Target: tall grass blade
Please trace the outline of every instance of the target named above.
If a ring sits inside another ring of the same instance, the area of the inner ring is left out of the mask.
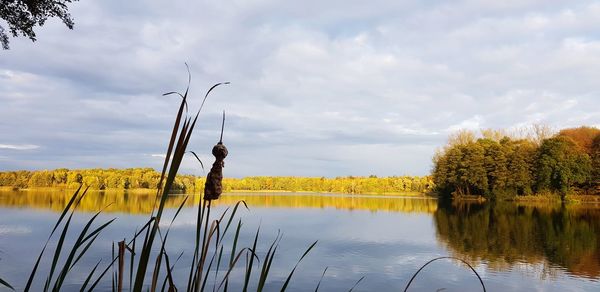
[[[101,231],[115,220],[117,218],[114,218],[101,226],[94,230],[91,235],[94,236],[86,245],[75,259],[75,255],[77,251],[87,240],[82,240],[82,238],[89,227],[90,221],[86,226],[80,235],[73,247],[66,260],[59,276],[55,283],[53,290],[59,290],[63,283],[68,273],[75,265],[87,251],[94,242],[98,236]]]
[[[218,276],[221,263],[222,256],[223,252],[223,245],[221,245],[217,262],[216,270],[214,279],[213,288],[213,292],[215,291],[216,281],[217,283],[217,278]]]
[[[152,245],[157,232],[166,199],[170,190],[178,168],[181,161],[181,155],[179,155],[183,146],[182,143],[183,136],[187,130],[187,119],[181,130],[180,136],[175,148],[174,155],[166,182],[162,190],[159,207],[156,214],[156,219],[149,229],[149,233],[147,233],[138,264],[134,287],[134,291],[141,291],[143,284],[149,260]],[[177,118],[181,118],[179,114]],[[178,130],[174,127],[174,131]],[[161,181],[163,179],[161,175]]]
[[[233,259],[227,272],[226,273],[217,289],[217,292],[228,280],[228,278],[231,272],[239,260],[240,258],[244,253],[244,251],[248,251],[250,249],[246,248],[242,248],[238,253]]]
[[[223,236],[224,238],[236,213],[240,204],[243,203],[247,210],[249,210],[249,209],[245,201],[243,200],[239,200],[234,207],[232,212],[227,223],[225,228],[223,232]]]
[[[211,270],[213,262],[214,262],[216,252],[211,258],[211,259],[208,266],[206,270],[206,273],[203,279],[202,285],[200,289],[200,291],[204,291],[207,282],[208,276],[209,278],[209,273]]]
[[[158,231],[162,241],[161,250],[158,255],[155,264],[155,268],[153,273],[151,291],[154,292],[157,286],[158,276],[159,278],[160,269],[162,258],[163,252],[166,258],[168,256],[165,250],[165,246],[171,226],[179,214],[183,207],[189,196],[186,196],[178,208],[172,219],[166,232],[164,239],[160,233],[160,228]],[[169,273],[171,271],[166,271]],[[173,287],[175,285],[170,285]]]
[[[89,282],[93,276],[94,273],[101,262],[101,259],[94,267],[87,277],[86,278],[80,290],[80,292],[83,292],[87,286]]]
[[[114,269],[114,265],[111,265],[111,278],[112,284],[111,286],[112,292],[115,292],[116,288],[115,274]],[[114,240],[112,243],[112,257],[115,258],[115,249]]]
[[[328,267],[326,267],[323,272],[321,277],[318,283],[317,284],[316,289],[315,287],[315,292],[318,292],[318,290],[323,279],[327,270],[328,270]]]
[[[229,270],[233,269],[234,264],[234,260],[238,241],[241,227],[242,225],[241,219],[239,219],[238,222],[236,230],[232,244],[232,248],[229,263]],[[227,291],[228,285],[228,281],[225,281],[225,285],[224,290]],[[236,209],[237,208],[234,208],[234,213]],[[228,227],[227,225],[226,230]],[[228,224],[230,223],[229,221]]]
[[[273,260],[275,256],[278,245],[278,242],[280,234],[279,231],[277,236],[269,248],[267,253],[263,262],[263,266],[260,274],[259,281],[257,289],[258,292],[262,291],[266,282],[271,266]]]
[[[360,278],[352,287],[349,291],[350,292],[352,292],[357,285],[366,277],[364,276]]]
[[[206,210],[205,222],[203,238],[200,252],[198,262],[196,269],[195,278],[193,282],[195,287],[194,291],[198,291],[200,282],[202,278],[203,267],[206,259],[205,256],[205,250],[207,250],[207,235],[209,232],[208,226],[208,222],[210,217],[211,205],[211,200],[204,200],[206,206],[205,210]]]
[[[24,290],[26,292],[30,290],[32,283],[40,263],[41,259],[50,240],[57,228],[60,224],[64,218],[66,214],[71,207],[78,195],[82,187],[81,183],[79,187],[75,192],[70,199],[68,203],[63,210],[59,218],[55,224],[41,251],[31,272]]]
[[[74,213],[77,206],[86,194],[89,187],[88,187],[77,200],[66,222],[61,233],[53,258],[50,271],[44,286],[44,291],[47,291],[52,280],[54,272],[58,262],[67,233]],[[58,281],[61,279],[57,279],[57,283]]]
[[[170,267],[168,273],[172,273],[172,271],[177,263],[180,259],[182,256],[184,252],[181,252],[174,263]],[[168,278],[168,274],[167,276],[164,280],[161,289],[161,291],[164,291],[165,289]],[[176,291],[176,287],[173,286],[175,289]]]
[[[309,246],[309,247],[300,258],[290,273],[283,286],[281,290],[282,292],[286,290],[293,275],[297,267],[302,260],[312,249],[317,243],[319,241],[315,241],[314,243]]]
[[[211,225],[208,237],[205,245],[202,252],[197,273],[197,277],[198,281],[203,280],[202,286],[200,291],[204,291],[205,284],[207,279],[215,257],[218,246],[215,246],[215,252],[211,258],[211,260],[207,269],[204,277],[202,277],[204,269],[205,262],[208,254],[208,250],[213,237],[216,233],[219,238],[219,223],[216,219]],[[196,286],[196,290],[200,287]],[[196,282],[197,286],[199,282]],[[209,206],[210,208],[210,203]]]
[[[195,280],[194,276],[196,273],[197,259],[199,254],[201,230],[205,208],[206,201],[201,199],[198,206],[198,210],[197,217],[195,238],[194,253],[192,259],[192,264],[191,262],[187,286],[187,291],[194,291],[194,286]]]
[[[175,285],[173,279],[171,271],[170,263],[168,255],[165,251],[164,253],[165,257],[165,262],[167,273],[167,277],[169,284],[169,291],[175,291],[177,290]]]
[[[152,277],[151,281],[151,285],[150,292],[155,292],[160,270],[161,262],[162,262],[162,258],[164,251],[164,247],[163,245],[159,253],[155,262],[155,266]]]
[[[129,290],[130,292],[132,291],[132,287],[133,281],[132,283],[133,275],[134,264],[135,258],[136,243],[136,239],[134,236],[132,244],[132,248],[130,249],[131,255],[130,259],[129,278]],[[137,230],[134,232],[137,233]]]
[[[83,185],[84,184],[80,184],[80,185],[76,191],[70,199],[68,203],[63,210],[59,218],[55,224],[51,233],[50,238],[54,233],[64,218],[77,197]],[[88,187],[87,187],[84,192],[87,192]]]
[[[92,292],[101,280],[106,274],[113,266],[115,262],[118,258],[117,257],[113,257],[113,259],[105,269],[94,282],[90,288],[89,287],[88,292]]]
[[[448,256],[441,256],[443,257],[438,257],[431,260],[426,263],[417,270],[413,275],[407,284],[404,290],[404,292],[406,292],[415,278],[425,267],[434,262],[443,259],[450,259],[459,261],[463,263],[469,267],[477,277],[479,280],[481,285],[484,292],[486,292],[486,288],[481,277],[480,276],[477,272],[469,263],[462,259],[454,257]]]
[[[75,256],[78,250],[90,237],[85,235],[97,217],[102,211],[99,211],[88,221],[80,233],[68,256],[60,273],[57,279],[53,288],[55,291],[60,290],[62,284],[68,273],[84,254],[95,240],[100,232],[107,226],[113,222],[117,218],[113,218],[113,219],[92,231],[91,236],[94,236],[92,240],[86,245],[84,249],[75,260]]]
[[[203,171],[204,171],[204,168],[203,163],[197,154],[193,151],[188,151],[191,153],[192,153],[200,164]]]
[[[249,263],[245,277],[243,291],[246,292],[248,287],[252,271],[253,265],[254,257],[250,257]],[[256,248],[260,231],[260,225],[257,230],[251,251],[256,254]]]
[[[1,278],[0,279],[0,285],[2,285],[14,291],[15,289],[6,281]]]

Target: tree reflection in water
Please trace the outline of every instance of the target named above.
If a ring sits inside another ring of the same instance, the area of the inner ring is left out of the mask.
[[[560,268],[574,275],[590,278],[600,278],[600,206],[588,205],[575,205],[569,206],[501,203],[493,204],[460,203],[448,204],[441,203],[434,215],[437,236],[455,256],[465,258],[474,263],[485,261],[491,269],[502,270],[509,269],[521,263],[540,264],[544,267],[543,276],[552,276],[552,269]]]

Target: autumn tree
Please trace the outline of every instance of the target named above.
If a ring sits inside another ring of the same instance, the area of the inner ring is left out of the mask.
[[[563,136],[570,137],[581,150],[591,155],[592,151],[592,144],[595,138],[600,135],[600,129],[598,129],[593,127],[581,126],[582,127],[565,129],[559,131],[558,135]]]

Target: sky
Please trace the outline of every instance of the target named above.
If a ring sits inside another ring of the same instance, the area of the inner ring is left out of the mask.
[[[286,1],[264,0],[216,1],[82,1],[69,5],[76,26],[70,31],[56,18],[36,30],[38,41],[11,37],[9,51],[0,51],[0,170],[111,167],[161,167],[179,101],[178,96],[161,96],[168,91],[185,91],[188,75],[185,63],[189,64],[191,75],[189,108],[196,111],[207,89],[216,82],[231,81],[230,85],[218,87],[208,98],[189,146],[207,164],[212,163],[211,148],[218,141],[222,110],[227,112],[224,141],[229,150],[224,175],[231,177],[270,175],[280,176],[425,175],[431,170],[433,153],[458,129],[513,128],[544,123],[556,129],[584,125],[600,127],[600,3],[593,1],[378,1]],[[192,155],[184,161],[180,173],[205,175]]]

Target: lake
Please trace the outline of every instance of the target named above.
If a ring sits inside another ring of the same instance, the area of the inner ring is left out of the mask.
[[[486,204],[443,204],[432,198],[281,193],[253,194],[226,194],[215,203],[212,213],[219,217],[224,209],[244,199],[250,208],[238,211],[243,222],[240,244],[250,247],[260,224],[259,250],[266,251],[280,230],[283,235],[265,290],[277,292],[298,259],[311,243],[318,239],[317,245],[298,266],[288,291],[313,291],[327,266],[327,270],[320,286],[320,291],[347,291],[364,276],[354,291],[402,291],[413,274],[426,262],[440,256],[458,257],[470,263],[483,279],[488,291],[600,291],[600,205]],[[0,192],[0,276],[19,290],[23,289],[28,275],[52,227],[71,194],[58,191]],[[110,203],[97,222],[118,218],[102,234],[91,250],[66,279],[65,291],[76,290],[100,258],[104,264],[111,258],[112,243],[128,238],[147,221],[153,200],[153,195],[90,192],[82,201],[70,230],[80,230],[95,212]],[[458,261],[441,260],[428,265],[415,279],[408,291],[482,291],[478,279],[468,267]],[[191,196],[171,228],[167,250],[173,261],[182,251],[184,253],[174,270],[176,283],[186,283],[190,259],[188,255],[193,248],[198,196]],[[163,223],[169,221],[185,197],[179,194],[169,198]],[[232,292],[241,285],[240,268],[232,273]],[[50,254],[46,254],[39,275],[48,275]],[[109,273],[97,290],[110,291]],[[46,279],[38,275],[35,283],[42,283]],[[185,284],[179,284],[178,289],[185,290]],[[56,239],[48,246],[53,250]],[[210,291],[213,283],[209,280]]]

